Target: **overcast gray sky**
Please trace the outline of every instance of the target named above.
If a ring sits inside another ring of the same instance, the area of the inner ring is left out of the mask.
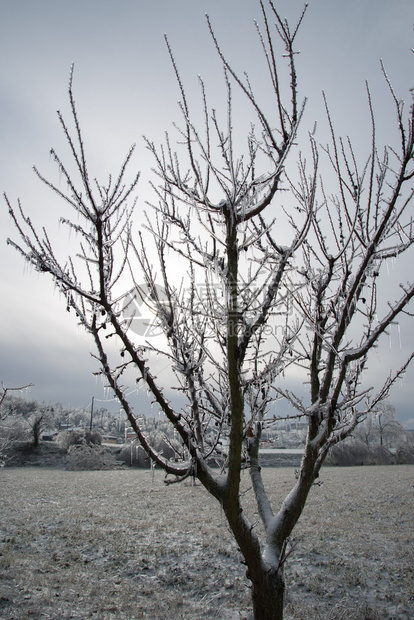
[[[33,220],[53,229],[59,215],[55,200],[38,181],[31,170],[34,163],[46,176],[57,179],[49,154],[51,145],[64,157],[67,153],[55,110],[68,111],[67,86],[71,62],[75,62],[75,92],[87,150],[94,173],[104,179],[109,172],[117,170],[131,143],[138,143],[134,164],[144,175],[137,191],[141,202],[150,197],[146,182],[152,163],[143,146],[142,134],[159,141],[179,115],[177,104],[179,94],[162,35],[167,33],[190,96],[198,91],[197,73],[202,75],[211,93],[223,77],[203,16],[208,13],[227,57],[240,73],[247,69],[258,91],[266,88],[265,70],[252,19],[261,17],[256,0],[70,0],[0,0],[0,186],[14,203],[18,196]],[[300,94],[309,98],[304,122],[310,131],[315,120],[323,120],[321,89],[325,89],[339,133],[352,136],[358,149],[369,149],[369,118],[367,114],[364,80],[370,80],[380,137],[387,141],[395,140],[392,105],[380,72],[379,59],[383,58],[397,94],[408,100],[413,81],[413,33],[414,11],[412,0],[311,0],[298,43],[301,54],[298,58]],[[98,368],[90,356],[90,345],[48,280],[26,270],[20,256],[5,244],[7,236],[15,236],[5,207],[0,210],[0,271],[1,293],[0,347],[0,378],[8,387],[34,382],[30,395],[36,400],[86,406],[93,396],[99,401],[107,396],[91,373]],[[401,419],[413,419],[414,371],[412,367],[389,400],[396,406]],[[412,328],[401,325],[402,339],[395,333],[384,358],[396,368],[413,346]],[[297,18],[304,4],[295,0],[276,0],[276,6],[285,17]]]

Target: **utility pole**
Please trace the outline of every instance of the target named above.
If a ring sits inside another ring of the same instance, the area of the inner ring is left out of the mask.
[[[94,397],[92,397],[91,407],[90,424],[90,431],[92,431],[93,423],[93,415],[94,401]]]

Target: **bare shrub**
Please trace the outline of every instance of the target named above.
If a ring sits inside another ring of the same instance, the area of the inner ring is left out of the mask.
[[[402,444],[399,448],[396,453],[396,462],[399,464],[414,464],[414,445],[406,444]]]
[[[151,468],[151,460],[141,445],[137,442],[133,442],[133,443],[125,445],[120,452],[119,459],[127,465],[129,466],[141,468]],[[156,438],[155,433],[150,433],[151,441],[159,453],[163,455],[163,457],[173,460],[176,454],[174,450],[173,444],[159,434]]]
[[[67,455],[67,463],[66,468],[70,470],[102,470],[115,468],[117,464],[115,457],[109,449],[99,445],[89,444],[84,443],[82,444],[74,444],[69,447]]]
[[[95,431],[83,430],[77,431],[65,431],[61,432],[58,436],[57,441],[60,447],[65,450],[68,451],[71,446],[76,445],[101,445],[102,441],[102,438],[99,432]]]
[[[140,445],[134,442],[134,443],[124,445],[121,451],[118,459],[127,465],[132,467],[145,468],[149,468],[151,464],[150,459],[146,453],[141,447]]]
[[[352,444],[339,444],[333,447],[326,460],[327,465],[344,466],[367,465],[370,459],[370,448],[360,441],[359,441]]]
[[[339,466],[351,466],[374,465],[387,465],[395,463],[395,457],[390,451],[382,446],[368,446],[360,440],[348,441],[337,445],[332,448],[326,460],[326,465]]]
[[[370,464],[381,465],[389,465],[395,463],[395,458],[393,454],[386,448],[382,446],[377,446],[371,449],[372,460]]]

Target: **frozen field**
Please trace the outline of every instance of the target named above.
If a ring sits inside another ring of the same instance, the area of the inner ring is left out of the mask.
[[[0,552],[0,619],[34,619],[63,620],[71,618],[171,620],[213,618],[219,620],[248,618],[249,602],[244,571],[219,508],[200,486],[181,485],[163,486],[163,473],[155,472],[154,480],[148,470],[125,470],[90,472],[77,472],[40,468],[6,468],[0,471],[1,517]],[[321,474],[322,485],[313,488],[309,502],[294,534],[295,547],[287,563],[288,599],[286,620],[378,620],[414,618],[414,466],[327,468]],[[274,499],[280,501],[295,480],[293,468],[264,469],[264,478],[274,484]],[[244,477],[244,487],[249,488],[248,473]]]

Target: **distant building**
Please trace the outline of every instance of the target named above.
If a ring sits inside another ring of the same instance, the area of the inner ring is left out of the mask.
[[[125,427],[125,438],[124,436],[125,443],[130,443],[138,438],[135,432],[132,427]]]
[[[49,432],[45,432],[41,434],[41,440],[44,441],[54,441],[58,434],[58,432],[56,431],[51,431]]]

